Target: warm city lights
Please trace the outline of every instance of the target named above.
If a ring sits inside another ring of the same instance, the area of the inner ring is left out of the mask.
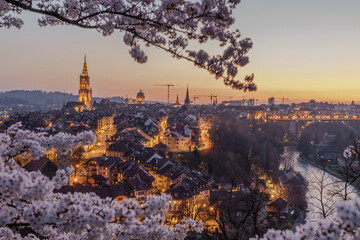
[[[360,37],[360,1],[310,0],[296,1],[242,0],[152,0],[140,1],[126,0],[48,1],[0,0],[0,239],[39,240],[111,240],[190,240],[195,239],[222,240],[271,240],[360,239],[360,99],[359,95]]]

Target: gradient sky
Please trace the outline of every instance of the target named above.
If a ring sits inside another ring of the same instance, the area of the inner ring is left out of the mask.
[[[205,71],[194,67],[191,63],[171,58],[168,54],[154,48],[145,48],[149,58],[147,64],[139,64],[133,61],[128,52],[128,48],[122,43],[122,34],[118,33],[105,37],[93,30],[86,30],[71,26],[39,27],[37,23],[37,16],[31,13],[23,15],[25,24],[20,30],[0,28],[0,91],[16,89],[37,89],[49,91],[64,91],[77,94],[84,56],[86,52],[93,96],[106,97],[115,96],[134,97],[141,87],[146,95],[146,100],[154,100],[167,101],[167,92],[165,87],[154,87],[153,84],[170,83],[176,85],[171,90],[171,100],[174,101],[178,92],[181,103],[185,96],[185,88],[189,83],[190,95],[213,93],[219,95],[219,101],[228,100],[230,95],[240,100],[244,96],[248,98],[257,98],[261,102],[272,96],[278,98],[284,96],[289,98],[289,102],[307,101],[311,99],[333,102],[360,102],[360,0],[304,0],[300,1],[290,0],[243,0],[235,12],[236,26],[242,33],[243,37],[250,37],[255,44],[249,54],[250,63],[240,70],[242,76],[254,72],[259,90],[255,93],[246,93],[228,88]],[[216,49],[216,45],[212,43],[200,47]],[[198,102],[207,103],[209,99],[205,98]]]

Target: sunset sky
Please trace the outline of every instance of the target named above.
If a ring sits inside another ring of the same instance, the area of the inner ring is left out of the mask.
[[[86,30],[71,26],[38,27],[36,14],[23,14],[25,24],[21,30],[0,28],[0,91],[16,89],[38,89],[48,91],[64,91],[77,94],[79,86],[79,78],[82,68],[84,54],[87,55],[88,67],[93,95],[99,97],[122,96],[134,97],[141,87],[146,96],[146,100],[167,101],[166,87],[154,87],[153,84],[170,83],[176,85],[171,90],[171,100],[175,101],[177,92],[182,103],[185,96],[186,85],[189,85],[190,95],[218,94],[219,101],[228,100],[231,95],[234,99],[257,98],[261,102],[267,101],[267,97],[289,98],[289,102],[307,101],[311,99],[333,102],[360,102],[360,0],[304,0],[300,1],[280,0],[243,0],[235,12],[236,23],[234,27],[239,29],[244,37],[250,37],[255,44],[249,54],[250,63],[240,70],[242,78],[245,74],[254,73],[258,89],[256,93],[244,93],[224,86],[221,80],[216,80],[204,70],[195,68],[192,63],[174,59],[168,54],[154,48],[144,48],[149,57],[147,64],[137,64],[128,53],[128,47],[124,45],[121,33],[115,33],[109,37],[105,37],[93,30]],[[217,45],[210,43],[200,47],[206,49],[216,49]],[[209,99],[205,98],[198,102],[207,103]],[[218,52],[222,53],[220,47]]]

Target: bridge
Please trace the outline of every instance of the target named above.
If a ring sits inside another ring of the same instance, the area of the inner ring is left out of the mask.
[[[304,116],[300,115],[272,115],[270,116],[266,116],[266,121],[268,121],[277,122],[277,121],[286,123],[287,121],[289,124],[289,128],[290,132],[296,135],[300,136],[303,129],[310,125],[311,124],[317,122],[340,122],[352,128],[349,123],[355,121],[360,121],[360,115],[308,115]]]
[[[336,115],[334,116],[300,116],[292,115],[294,116],[288,115],[273,115],[271,116],[267,116],[266,118],[267,120],[280,121],[300,120],[303,121],[350,121],[354,120],[355,121],[359,121],[360,119],[360,115],[356,115],[348,116],[349,115],[341,116]]]

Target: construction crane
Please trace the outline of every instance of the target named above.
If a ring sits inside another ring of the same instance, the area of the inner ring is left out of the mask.
[[[170,87],[175,86],[172,84],[156,84],[152,86],[167,86],[168,90],[167,95],[167,102],[169,106],[170,92]]]
[[[254,104],[255,106],[255,104],[258,100],[259,99],[252,98]]]
[[[282,100],[282,104],[284,104],[285,100],[289,100],[289,98],[285,98],[284,96],[281,98],[275,98],[273,99],[278,99]]]
[[[192,101],[195,105],[196,99],[200,98],[197,96],[192,96],[194,97],[190,97],[194,100]]]
[[[210,103],[213,104],[213,99],[217,99],[217,95],[209,94],[211,95],[196,95],[193,97],[195,102],[195,99],[202,97],[209,97],[210,99]]]
[[[233,96],[227,96],[227,99],[228,97],[230,101],[235,97]]]

